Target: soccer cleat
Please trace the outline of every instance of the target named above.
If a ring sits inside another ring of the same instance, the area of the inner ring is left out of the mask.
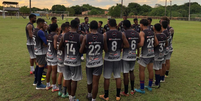
[[[123,96],[124,96],[128,97],[129,95],[129,93],[125,94],[127,93],[123,92],[119,93]]]
[[[100,98],[106,101],[109,101],[109,97],[105,98],[104,95],[99,95],[99,99]]]
[[[133,95],[134,95],[135,91],[131,90],[130,94]]]
[[[116,97],[116,101],[120,101],[121,98],[120,97]]]
[[[63,95],[62,94],[59,90],[58,95],[59,96]]]
[[[48,86],[50,87],[46,86],[46,90],[48,90],[52,88],[52,86]]]
[[[67,92],[65,96],[64,92],[61,96],[63,98],[68,98],[69,96],[69,94]]]
[[[37,90],[42,89],[46,89],[46,86],[42,84],[38,85],[36,87]]]
[[[41,81],[45,81],[45,79],[43,78],[41,78]]]
[[[148,86],[146,86],[144,87],[150,91],[152,91],[152,88]]]
[[[33,86],[36,86],[37,84],[34,80]]]
[[[165,75],[165,78],[168,78],[168,75]]]
[[[84,61],[84,57],[82,55],[81,60]]]
[[[136,92],[140,93],[145,94],[145,90],[139,89],[135,89],[135,93]]]
[[[166,81],[164,80],[160,80],[160,83],[164,83]]]
[[[91,101],[92,99],[92,97],[88,97],[88,93],[86,96],[87,99]]]
[[[156,89],[160,88],[160,85],[158,85],[152,84],[152,88],[156,88]]]
[[[52,89],[52,92],[56,92],[59,91],[59,88],[55,88],[57,89]]]
[[[33,73],[34,75],[33,71],[30,71],[31,76]]]
[[[46,75],[42,75],[42,78],[46,78]]]

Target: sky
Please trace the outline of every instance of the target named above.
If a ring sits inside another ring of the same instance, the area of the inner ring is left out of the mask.
[[[110,7],[114,5],[116,5],[116,3],[120,3],[122,1],[120,0],[31,0],[32,2],[32,7],[45,8],[49,8],[49,9],[53,6],[51,5],[59,4],[63,5],[67,7],[69,7],[75,5],[89,4],[93,6],[99,7],[104,9],[108,9]],[[124,2],[123,6],[124,5],[127,6],[129,2],[134,2],[138,3],[142,5],[145,4],[149,5],[153,7],[154,7],[156,3],[157,4],[165,5],[165,0],[123,0]],[[6,1],[12,1],[19,2],[19,6],[28,6],[29,4],[29,0],[0,0],[0,4],[1,6],[2,4],[1,2]],[[189,2],[189,0],[172,0],[172,3],[175,4],[179,5],[183,4],[187,2]],[[191,2],[199,2],[197,3],[201,4],[201,0],[191,0]],[[170,0],[167,0],[168,4],[167,2],[168,6],[170,4]]]

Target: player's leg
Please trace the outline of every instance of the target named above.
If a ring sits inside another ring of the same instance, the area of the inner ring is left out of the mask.
[[[129,81],[128,74],[130,70],[129,69],[129,61],[121,61],[123,62],[122,65],[123,68],[122,68],[124,79],[124,90],[125,91],[121,92],[121,95],[125,96],[129,96],[128,91],[128,87]]]
[[[36,86],[37,84],[37,78],[38,68],[39,68],[37,63],[36,62],[35,74],[34,72],[35,77],[33,85]]]
[[[34,46],[32,45],[27,45],[27,47],[30,57],[29,62],[30,60],[30,74],[34,74],[34,70],[35,72],[34,67],[34,62],[36,61],[36,57],[34,53]]]
[[[77,99],[75,99],[76,89],[77,91],[77,82],[81,80],[82,78],[82,71],[81,66],[78,66],[74,67],[70,67],[72,74],[72,79],[71,92],[71,99],[69,99],[74,101],[75,100],[77,101]]]
[[[160,76],[160,82],[165,82],[165,72],[166,72],[166,58],[164,58],[163,64],[162,64],[162,71]],[[165,56],[166,57],[166,56]]]
[[[115,62],[117,61],[113,62],[113,75],[116,80],[116,91],[117,89],[116,93],[117,91],[116,96],[116,101],[119,101],[120,99],[121,83],[121,69],[120,62],[119,61]]]
[[[99,80],[102,73],[102,70],[103,66],[99,66],[101,67],[94,68],[93,73],[93,82],[92,87],[93,85],[92,97],[92,101],[95,101],[96,99],[96,98],[98,91]]]
[[[93,76],[93,72],[94,68],[90,68],[86,67],[87,83],[87,85],[88,93],[86,97],[89,101],[90,100],[92,99],[92,92],[91,94],[92,90],[92,86]]]
[[[50,77],[52,70],[51,62],[47,61],[47,65],[48,69],[46,75],[46,84],[47,82],[46,86],[46,90],[48,90],[52,88],[51,84],[50,83]]]
[[[45,55],[39,55],[41,56],[37,56],[37,61],[39,68],[38,67],[37,78],[37,85],[36,89],[44,89],[47,87],[41,83],[42,74],[44,69],[44,65],[46,64],[45,56],[46,57]]]
[[[63,71],[63,67],[60,65],[58,65],[57,70],[58,74],[59,72],[58,81],[58,85],[59,89],[58,96],[61,96],[62,94],[62,85]],[[65,81],[65,80],[64,79],[64,81]]]
[[[108,99],[109,101],[109,87],[111,75],[113,71],[113,70],[112,66],[113,68],[113,63],[108,61],[104,61],[104,75],[103,73],[104,77],[104,93],[106,94],[100,95],[99,96],[100,98],[107,101]]]
[[[71,94],[71,78],[72,80],[71,76],[71,72],[68,66],[64,66],[63,71],[64,80],[63,83],[63,87],[62,96],[60,97],[67,98],[65,97],[70,97],[71,96],[70,92]],[[66,91],[68,87],[68,92],[66,92]]]
[[[56,62],[52,62],[52,83],[53,87],[52,88],[52,92],[54,92],[59,91],[59,89],[56,85],[57,73],[57,66]]]
[[[145,88],[146,88],[150,91],[152,91],[152,87],[151,89],[152,85],[154,76],[153,69],[153,64],[154,58],[150,58],[149,60],[148,58],[149,63],[147,67],[149,74],[149,81],[148,86],[145,86]]]
[[[133,95],[135,93],[134,88],[134,83],[135,79],[134,72],[135,61],[131,61],[130,64],[130,70],[129,68],[130,72],[129,70],[130,78],[131,90],[130,94]]]
[[[168,77],[170,68],[170,60],[172,52],[171,51],[168,55],[166,62],[166,70],[165,77]]]
[[[159,61],[154,61],[153,68],[155,71],[155,80],[156,80],[154,84],[153,83],[152,88],[159,88],[160,86],[160,74],[162,67],[162,63]],[[161,67],[161,68],[160,69],[160,67]]]

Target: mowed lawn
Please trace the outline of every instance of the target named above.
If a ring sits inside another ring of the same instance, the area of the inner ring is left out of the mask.
[[[171,69],[169,74],[169,78],[166,78],[166,82],[161,84],[161,89],[155,89],[151,92],[146,90],[146,94],[142,94],[136,93],[135,95],[127,97],[121,97],[121,101],[197,101],[201,100],[201,52],[201,22],[175,21],[171,21],[171,26],[174,27],[175,31],[173,42],[174,51],[171,60]],[[26,101],[33,100],[37,101],[42,100],[47,100],[51,101],[60,100],[67,100],[69,99],[64,99],[57,96],[57,93],[52,93],[51,91],[41,90],[36,90],[32,84],[34,79],[34,75],[29,74],[30,69],[29,60],[29,56],[26,45],[25,26],[29,20],[20,18],[20,19],[13,18],[12,20],[10,17],[4,19],[1,16],[0,21],[0,91],[0,101],[13,100],[20,101],[24,100]],[[83,78],[78,84],[76,96],[81,101],[88,101],[85,97],[87,93],[87,84],[86,75],[85,64],[86,63],[82,62],[82,68]],[[110,101],[114,101],[116,93],[116,87],[115,80],[111,79],[110,85],[109,94]],[[136,62],[135,71],[135,88],[139,88],[139,72],[138,70],[139,66]],[[104,93],[103,84],[103,76],[101,76],[98,95],[102,94]],[[106,25],[107,19],[103,18],[89,18],[91,22],[92,20],[103,21]],[[146,70],[146,79],[145,84],[148,85],[148,73]],[[59,27],[63,22],[66,22],[59,19],[58,23]],[[153,24],[157,23],[160,20],[153,20]],[[123,19],[117,19],[117,22],[119,22]],[[101,101],[102,100],[97,97],[97,101]],[[122,92],[124,87],[122,82]],[[51,22],[47,19],[48,24]],[[46,84],[45,80],[42,84]],[[80,21],[83,22],[83,17]],[[68,19],[69,22],[72,19]],[[130,20],[133,22],[131,18]],[[130,92],[130,86],[129,89]]]

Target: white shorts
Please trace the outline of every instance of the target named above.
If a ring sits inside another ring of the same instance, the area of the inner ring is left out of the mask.
[[[50,66],[57,66],[57,62],[53,62],[47,61],[47,65]]]
[[[30,57],[30,59],[36,59],[36,55],[34,53],[34,45],[27,45],[27,47]]]
[[[106,61],[105,59],[104,64],[104,74],[103,72],[104,78],[109,79],[111,78],[112,72],[114,77],[115,78],[121,78],[121,67],[122,69],[121,65],[121,61]]]
[[[154,70],[158,70],[162,69],[162,65],[163,61],[154,61],[153,68]]]
[[[129,72],[134,70],[135,62],[136,61],[124,61],[123,59],[122,66],[122,72],[125,73],[129,73]]]
[[[166,55],[166,60],[170,60],[172,53],[173,52],[169,52],[167,56]]]
[[[80,81],[82,78],[82,71],[81,66],[64,66],[64,73],[63,71],[64,80]]]
[[[150,58],[140,58],[138,61],[139,64],[144,67],[147,67],[147,65],[154,62],[154,57]]]
[[[59,73],[63,73],[64,69],[64,65],[58,65],[57,68],[57,72]]]

